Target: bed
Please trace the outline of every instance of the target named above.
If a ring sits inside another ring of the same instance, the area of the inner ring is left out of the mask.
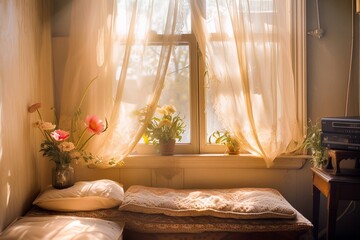
[[[202,189],[187,189],[179,190],[164,188],[154,188],[142,186],[131,186],[125,193],[120,190],[115,194],[111,190],[104,194],[103,190],[97,191],[88,190],[93,196],[87,196],[83,195],[84,187],[80,188],[82,197],[76,196],[67,197],[61,194],[57,194],[58,190],[46,196],[47,190],[34,201],[34,206],[26,215],[14,222],[19,223],[25,219],[39,221],[44,217],[44,221],[69,220],[73,219],[77,224],[82,218],[84,225],[93,224],[94,220],[99,220],[98,226],[103,226],[103,230],[99,230],[99,239],[166,239],[180,239],[184,240],[201,239],[245,239],[249,240],[258,239],[288,239],[295,240],[311,239],[312,224],[286,201],[279,192],[273,189],[214,189],[210,190]],[[113,188],[112,181],[108,184],[100,189]],[[2,234],[0,239],[12,239],[6,237]],[[260,195],[264,196],[260,200],[255,197]],[[105,235],[113,232],[112,238]],[[85,240],[88,233],[82,233]],[[113,203],[109,203],[108,198],[112,198]],[[16,226],[12,224],[7,229]],[[265,204],[269,201],[273,204]]]
[[[249,240],[258,239],[264,240],[271,239],[298,239],[312,239],[312,224],[294,208],[283,197],[276,189],[267,188],[208,189],[183,189],[179,190],[164,188],[156,188],[141,186],[131,186],[125,193],[124,200],[120,207],[121,215],[125,223],[124,239],[230,239],[245,239]]]

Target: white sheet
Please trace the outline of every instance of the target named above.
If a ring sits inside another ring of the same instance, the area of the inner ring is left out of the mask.
[[[0,234],[0,239],[20,239],[33,240],[46,239],[57,240],[70,239],[75,240],[79,239],[84,240],[88,239],[94,240],[98,239],[107,240],[111,240],[122,239],[122,234],[124,225],[120,225],[116,223],[99,219],[79,217],[61,216],[51,216],[47,217],[23,217],[16,220]]]

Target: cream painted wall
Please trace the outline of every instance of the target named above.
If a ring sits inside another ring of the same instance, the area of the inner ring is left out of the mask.
[[[310,36],[307,37],[307,56],[308,108],[308,117],[314,122],[318,122],[322,117],[333,116],[345,116],[346,94],[347,90],[350,65],[351,42],[352,36],[351,22],[354,15],[352,13],[352,0],[318,0],[319,4],[321,28],[325,30],[324,36],[320,39]],[[359,115],[359,24],[360,18],[358,14],[354,18],[355,27],[354,38],[354,51],[350,87],[348,115],[350,116]],[[356,208],[351,213],[347,214],[337,222],[337,232],[345,239],[356,239],[349,236],[353,235],[360,236],[360,210]],[[307,30],[316,29],[315,0],[307,0]],[[321,206],[321,228],[324,228],[326,216],[326,203],[324,197],[322,197]],[[349,203],[348,201],[341,201],[338,216],[342,214]]]
[[[321,28],[325,29],[325,34],[323,38],[319,39],[309,36],[307,38],[308,93],[308,116],[314,121],[318,121],[321,117],[330,116],[345,116],[345,111],[346,95],[348,80],[350,56],[351,32],[351,15],[352,0],[319,0],[319,4]],[[350,98],[348,115],[359,115],[358,108],[359,94],[358,90],[359,86],[359,15],[355,17],[355,31],[354,51],[351,82],[350,89]],[[307,0],[307,26],[308,30],[316,29],[315,0]]]
[[[31,126],[32,117],[27,111],[27,107],[34,102],[42,102],[44,107],[53,106],[51,55],[51,31],[50,13],[51,2],[47,0],[26,1],[20,0],[1,0],[0,5],[0,123],[0,231],[10,223],[29,209],[32,201],[39,191],[41,182],[47,182],[42,174],[47,167],[37,150],[40,142],[38,133]],[[50,116],[45,111],[43,116]]]

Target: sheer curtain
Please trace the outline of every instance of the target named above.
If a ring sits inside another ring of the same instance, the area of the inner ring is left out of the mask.
[[[225,128],[231,131],[240,139],[242,148],[247,151],[263,158],[268,166],[272,165],[275,158],[281,154],[293,152],[302,138],[301,127],[297,119],[296,84],[292,67],[290,36],[291,16],[290,11],[293,0],[259,0],[255,1],[237,0],[211,0],[205,4],[198,1],[192,1],[193,14],[202,16],[202,20],[197,23],[193,28],[202,52],[206,57],[209,91],[215,111]]]
[[[61,99],[60,126],[66,129],[70,128],[72,117],[82,97],[85,96],[81,106],[82,117],[86,118],[86,114],[96,114],[102,119],[107,119],[109,126],[106,132],[93,139],[87,149],[92,153],[101,157],[101,161],[95,165],[99,167],[106,168],[119,163],[131,152],[141,137],[145,127],[140,123],[135,112],[141,108],[147,107],[149,114],[145,117],[146,121],[151,117],[156,108],[163,85],[168,63],[171,56],[176,35],[179,28],[181,4],[176,0],[137,0],[133,1],[123,0],[75,0],[72,4],[72,11],[69,38],[69,51],[64,73],[63,90]],[[150,39],[157,39],[157,46],[149,44]],[[83,94],[89,85],[87,93]]]

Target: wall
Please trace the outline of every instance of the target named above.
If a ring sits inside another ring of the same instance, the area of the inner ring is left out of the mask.
[[[350,66],[351,27],[352,9],[352,0],[319,0],[320,22],[322,27],[325,31],[323,38],[319,39],[309,36],[307,38],[308,93],[308,115],[314,122],[325,116],[345,116],[346,95],[348,83],[348,78]],[[348,115],[359,115],[359,84],[359,18],[358,14],[355,18],[355,30],[354,51],[350,89],[349,108]],[[315,0],[307,0],[307,29],[310,30],[316,28]]]
[[[354,47],[353,62],[350,66],[352,31],[352,0],[319,0],[319,7],[321,28],[325,30],[324,36],[320,39],[310,36],[307,37],[308,102],[308,117],[314,123],[319,121],[321,117],[332,116],[342,116],[346,115],[351,116],[359,115],[359,19],[359,15],[354,16]],[[360,210],[351,205],[349,213],[345,214],[337,223],[337,232],[345,239],[356,239],[350,235],[360,236],[360,226],[359,222]],[[316,28],[315,0],[307,0],[307,29],[311,30]],[[326,202],[322,196],[321,207],[321,228],[323,229],[325,225],[326,209]],[[341,201],[338,216],[342,215],[349,204],[349,201]],[[349,87],[348,111],[345,110],[346,102],[346,95]],[[351,65],[351,77],[349,85],[349,75]]]
[[[45,165],[39,161],[43,161],[35,147],[39,146],[39,136],[31,126],[32,117],[27,111],[27,107],[35,102],[42,102],[44,107],[52,105],[52,76],[50,43],[50,1],[46,0],[26,1],[20,0],[1,0],[0,6],[0,123],[0,231],[17,217],[23,214],[31,205],[32,201],[39,191],[42,180],[42,169]]]

